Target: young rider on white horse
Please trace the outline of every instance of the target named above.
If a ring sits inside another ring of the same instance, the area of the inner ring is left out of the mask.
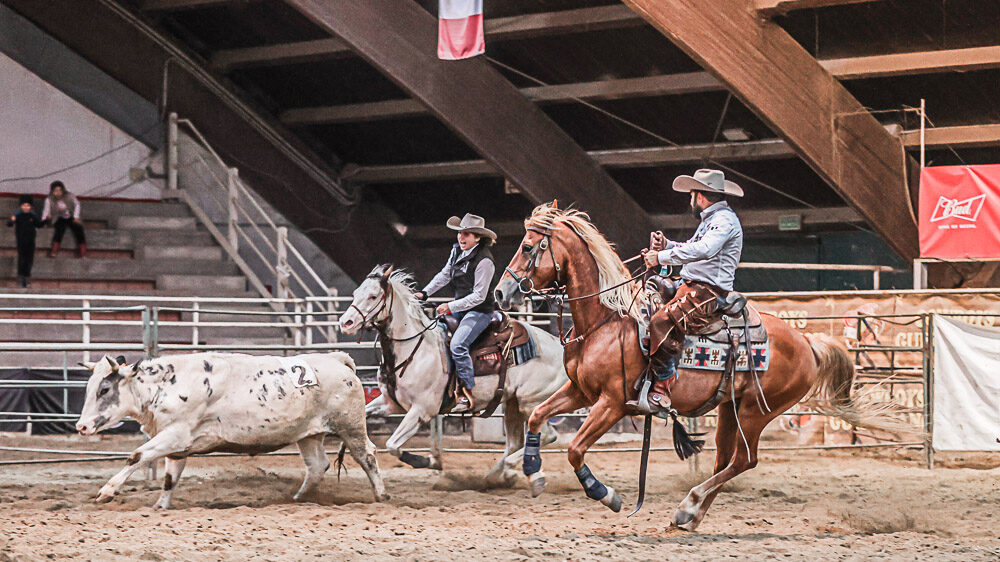
[[[471,345],[490,324],[495,305],[493,293],[496,283],[496,268],[490,248],[495,242],[497,234],[485,227],[485,220],[477,215],[467,214],[462,218],[453,215],[447,222],[448,228],[458,231],[457,242],[452,249],[449,259],[440,272],[416,295],[422,300],[446,287],[452,287],[456,299],[438,306],[435,312],[439,315],[453,315],[461,321],[451,340],[450,349],[464,396],[459,397],[452,412],[466,412],[476,408],[470,391],[475,385],[473,361],[470,354]]]

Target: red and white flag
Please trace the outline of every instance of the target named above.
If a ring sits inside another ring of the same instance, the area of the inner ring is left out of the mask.
[[[483,22],[483,0],[439,0],[439,21],[438,58],[444,60],[456,60],[468,58],[485,53],[485,46]]]
[[[920,179],[919,222],[920,256],[926,258],[956,259],[979,258],[1000,258],[1000,165],[974,165],[970,166],[946,166],[923,168]]]

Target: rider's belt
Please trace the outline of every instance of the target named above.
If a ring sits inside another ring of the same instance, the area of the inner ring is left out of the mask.
[[[713,284],[698,280],[689,280],[685,279],[683,283],[693,286],[698,285],[709,288],[711,290],[719,297],[725,298],[729,294],[730,290],[723,289]]]

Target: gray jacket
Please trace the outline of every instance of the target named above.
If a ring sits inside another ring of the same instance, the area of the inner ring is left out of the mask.
[[[741,255],[743,243],[743,231],[738,217],[725,201],[720,201],[702,211],[700,224],[692,238],[685,242],[676,242],[667,240],[665,249],[658,253],[658,261],[663,265],[683,265],[680,274],[683,279],[708,283],[726,290],[733,290],[735,274]]]

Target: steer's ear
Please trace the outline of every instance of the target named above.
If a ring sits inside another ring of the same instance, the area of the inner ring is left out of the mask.
[[[126,379],[131,378],[136,375],[137,371],[137,367],[138,363],[131,365],[124,364],[119,367],[118,373]]]
[[[111,366],[111,372],[114,373],[118,371],[119,365],[116,361],[114,361],[111,357],[106,355],[103,359]]]

